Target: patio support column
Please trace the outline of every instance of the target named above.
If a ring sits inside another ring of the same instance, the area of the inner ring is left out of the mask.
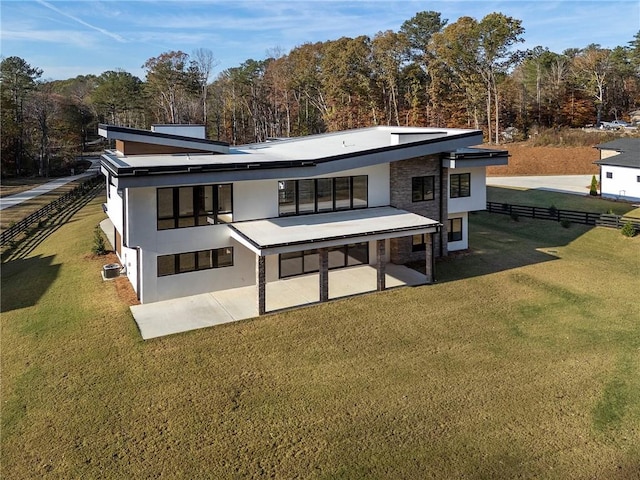
[[[318,248],[319,260],[319,274],[320,302],[324,302],[328,301],[329,297],[328,259],[328,248]]]
[[[426,284],[432,284],[434,279],[433,272],[433,233],[425,234],[426,239],[425,252],[425,266],[426,280]]]
[[[262,315],[266,313],[266,280],[265,257],[260,255],[256,256],[256,275],[257,297],[258,314]]]
[[[386,268],[385,253],[385,239],[381,239],[377,241],[377,291],[381,291],[385,290],[386,286],[385,272]]]

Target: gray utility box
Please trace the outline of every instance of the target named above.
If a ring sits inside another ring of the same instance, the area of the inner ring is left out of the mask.
[[[104,278],[115,278],[119,276],[119,274],[121,267],[120,265],[116,263],[111,263],[113,264],[108,264],[103,266],[103,272]]]

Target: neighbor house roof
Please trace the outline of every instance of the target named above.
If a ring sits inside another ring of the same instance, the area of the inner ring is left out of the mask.
[[[613,155],[593,162],[600,165],[619,166],[633,168],[640,168],[640,138],[622,138],[613,141],[597,145],[594,147],[600,150],[607,150],[620,152],[616,155]]]

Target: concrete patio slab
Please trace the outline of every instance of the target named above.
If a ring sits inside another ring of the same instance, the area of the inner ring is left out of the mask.
[[[249,286],[129,307],[144,340],[241,320],[257,317],[256,286]],[[266,295],[268,313],[315,303],[319,302],[319,277],[317,273],[290,278],[268,283]],[[368,265],[347,268],[329,271],[330,300],[376,291],[376,267]],[[424,284],[425,276],[416,271],[404,266],[388,264],[386,278],[387,288]]]
[[[257,302],[253,300],[256,294],[256,287],[250,286],[210,293],[220,304],[231,317],[234,321],[240,319],[252,318],[258,316]]]
[[[130,308],[142,335],[143,339],[154,338],[229,322],[236,320],[211,294],[206,294],[184,297],[178,301],[172,300],[132,306]]]

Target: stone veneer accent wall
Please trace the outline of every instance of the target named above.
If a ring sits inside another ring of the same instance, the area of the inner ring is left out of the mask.
[[[442,256],[447,256],[447,218],[448,174],[447,169],[441,167],[441,162],[439,154],[394,162],[390,163],[390,197],[392,206],[436,220],[443,224],[440,234],[434,234],[433,239],[435,246],[435,256],[440,257],[442,247]],[[412,261],[425,260],[425,252],[412,252],[412,236],[392,239],[390,243],[390,258],[392,263],[403,264]],[[434,200],[412,202],[412,178],[420,176],[431,176],[435,176],[434,183]],[[441,194],[441,183],[440,178],[442,172],[443,177]],[[443,205],[441,219],[441,197]]]

